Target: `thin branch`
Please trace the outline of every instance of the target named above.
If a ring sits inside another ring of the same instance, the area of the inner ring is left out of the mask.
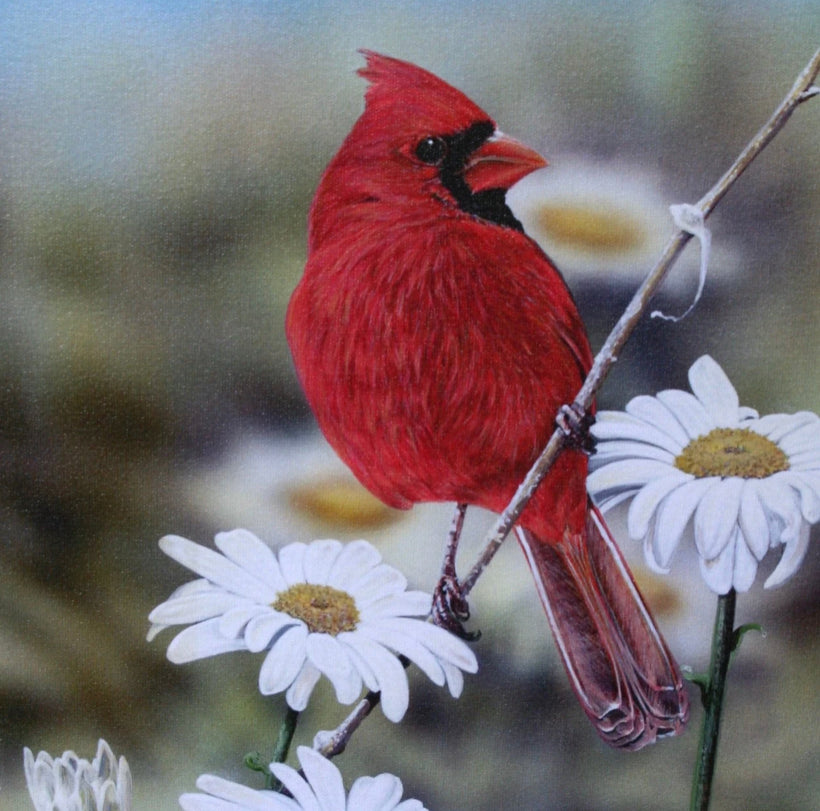
[[[378,704],[380,700],[380,694],[376,692],[370,692],[359,702],[353,710],[335,730],[318,732],[314,739],[314,746],[324,757],[331,758],[343,752],[349,740],[364,720]]]
[[[636,292],[599,352],[589,373],[572,406],[577,413],[588,413],[596,394],[655,293],[693,234],[679,229],[670,239],[657,263]],[[820,70],[820,48],[798,77],[788,94],[766,123],[752,139],[723,176],[696,205],[704,219],[710,215],[718,203],[743,172],[783,127],[799,105],[820,92],[813,84]],[[485,548],[462,583],[462,595],[467,596],[505,539],[564,446],[567,439],[562,429],[556,428],[544,450],[528,473],[509,504],[485,538]]]
[[[464,523],[466,511],[468,505],[465,503],[457,503],[451,523],[445,554],[442,565],[441,577],[444,578],[455,574],[456,553]]]

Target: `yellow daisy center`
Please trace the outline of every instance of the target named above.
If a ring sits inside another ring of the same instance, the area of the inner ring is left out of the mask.
[[[304,583],[298,583],[279,593],[272,606],[275,610],[280,611],[305,622],[311,633],[326,633],[334,636],[342,632],[355,630],[360,617],[355,601],[349,593],[328,586]]]
[[[788,457],[779,446],[767,438],[748,429],[736,428],[718,428],[691,441],[675,459],[675,467],[699,478],[716,476],[747,478],[765,478],[777,472],[789,469]]]
[[[646,234],[641,224],[626,212],[609,207],[604,204],[597,207],[567,204],[543,205],[539,210],[539,223],[548,235],[557,242],[568,244],[580,249],[618,253],[633,250],[641,246],[645,240]]]

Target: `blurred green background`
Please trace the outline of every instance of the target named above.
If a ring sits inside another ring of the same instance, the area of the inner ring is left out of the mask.
[[[22,746],[92,756],[100,735],[133,765],[137,808],[170,808],[204,770],[254,784],[240,764],[246,750],[271,751],[283,702],[256,693],[257,657],[229,656],[176,668],[163,659],[170,632],[146,644],[147,612],[189,576],[161,554],[155,541],[169,531],[209,543],[215,531],[244,524],[272,543],[326,536],[371,538],[424,589],[432,588],[449,510],[435,507],[397,516],[367,502],[317,440],[293,374],[283,336],[283,314],[304,262],[306,213],[320,172],[362,108],[361,46],[415,61],[465,91],[510,133],[541,150],[553,166],[585,166],[561,182],[570,195],[581,173],[595,194],[598,173],[624,179],[637,212],[657,202],[647,238],[663,241],[671,230],[664,206],[699,199],[773,110],[820,42],[820,4],[806,0],[759,2],[241,2],[67,0],[0,4],[0,725],[0,806],[23,810]],[[397,728],[375,713],[338,763],[349,785],[357,775],[393,770],[430,809],[686,808],[700,712],[684,737],[633,755],[611,752],[596,740],[560,671],[524,563],[511,543],[474,593],[474,625],[486,632],[476,648],[482,667],[457,703],[414,678],[409,717]],[[712,274],[699,307],[680,324],[645,320],[611,376],[599,402],[619,408],[635,393],[685,385],[685,370],[702,352],[713,354],[737,385],[743,403],[768,411],[820,410],[818,283],[820,279],[820,101],[804,106],[710,220],[715,248]],[[816,541],[799,576],[774,594],[757,586],[740,600],[741,619],[764,619],[768,635],[747,638],[732,675],[714,804],[718,809],[810,808],[818,801]],[[605,252],[563,265],[597,348],[653,257],[618,262]],[[703,668],[714,600],[698,581],[685,578],[646,585],[682,661]],[[693,245],[658,300],[665,311],[682,312],[696,287],[697,251]],[[322,691],[296,739],[307,743],[318,728],[335,726],[343,714]],[[474,518],[476,537],[488,519]]]

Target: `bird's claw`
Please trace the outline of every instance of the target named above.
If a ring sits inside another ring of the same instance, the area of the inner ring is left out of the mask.
[[[596,447],[596,440],[589,430],[595,421],[594,415],[585,411],[575,403],[569,405],[562,405],[559,409],[556,419],[556,423],[563,433],[569,446],[583,451],[590,455],[595,453]]]
[[[462,593],[460,585],[455,575],[443,575],[434,590],[432,612],[434,622],[457,636],[468,641],[475,641],[481,636],[480,631],[467,631],[463,624],[470,619],[469,605],[466,598]]]

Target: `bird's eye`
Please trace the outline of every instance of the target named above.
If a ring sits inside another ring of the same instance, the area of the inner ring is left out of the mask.
[[[447,145],[443,138],[432,136],[427,136],[418,142],[415,149],[415,154],[418,159],[427,164],[436,165],[441,163],[447,153]]]

